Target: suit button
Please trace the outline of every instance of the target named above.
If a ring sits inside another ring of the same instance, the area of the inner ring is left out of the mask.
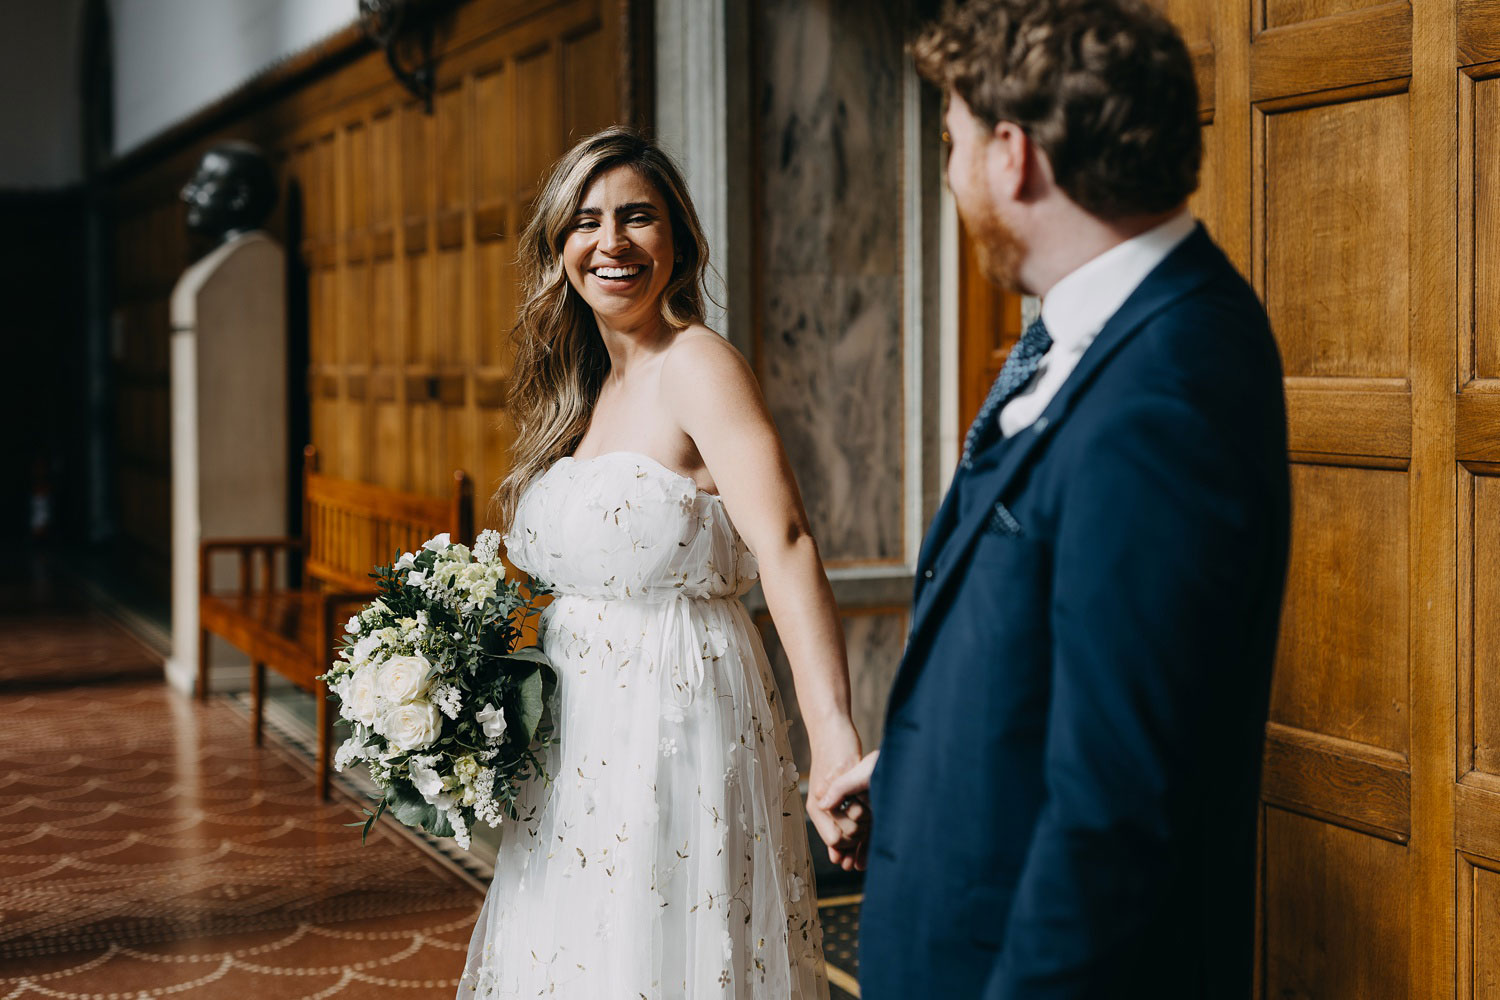
[[[933,578],[934,574],[932,569],[928,569],[923,573],[924,578],[929,580]]]

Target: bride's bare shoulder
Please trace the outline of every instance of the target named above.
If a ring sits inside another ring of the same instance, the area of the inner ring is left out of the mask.
[[[758,383],[748,362],[733,345],[706,326],[695,325],[681,331],[668,350],[661,367],[661,390],[669,408],[684,426],[708,413],[718,412],[743,414],[764,411],[764,405]]]
[[[679,331],[668,348],[663,361],[663,376],[671,380],[690,379],[742,378],[751,374],[748,363],[735,346],[710,328],[700,323],[694,323]]]

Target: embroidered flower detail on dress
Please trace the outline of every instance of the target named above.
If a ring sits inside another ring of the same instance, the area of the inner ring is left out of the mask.
[[[678,751],[677,741],[672,738],[663,737],[659,743],[659,751],[663,757],[669,757],[675,755]]]

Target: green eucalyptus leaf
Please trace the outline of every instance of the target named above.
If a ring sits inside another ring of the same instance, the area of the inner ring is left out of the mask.
[[[499,659],[511,661],[520,665],[534,664],[550,668],[550,662],[539,646],[531,646],[511,652],[498,655]]]
[[[426,831],[434,836],[445,838],[454,837],[455,831],[446,813],[439,811],[433,808],[433,818],[430,822],[423,824]]]
[[[412,828],[428,827],[437,813],[436,808],[428,804],[410,783],[399,779],[394,779],[387,791],[385,800],[389,812],[402,824]]]
[[[541,720],[545,704],[544,680],[540,669],[536,669],[522,679],[517,688],[515,699],[520,717],[518,721],[527,743],[531,741]]]

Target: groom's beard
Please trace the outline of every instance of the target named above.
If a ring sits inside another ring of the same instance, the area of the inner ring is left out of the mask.
[[[987,205],[973,217],[965,217],[963,221],[973,239],[979,268],[988,279],[1009,292],[1024,293],[1019,283],[1019,272],[1024,255],[1024,245],[1018,236],[998,215],[991,206]]]

